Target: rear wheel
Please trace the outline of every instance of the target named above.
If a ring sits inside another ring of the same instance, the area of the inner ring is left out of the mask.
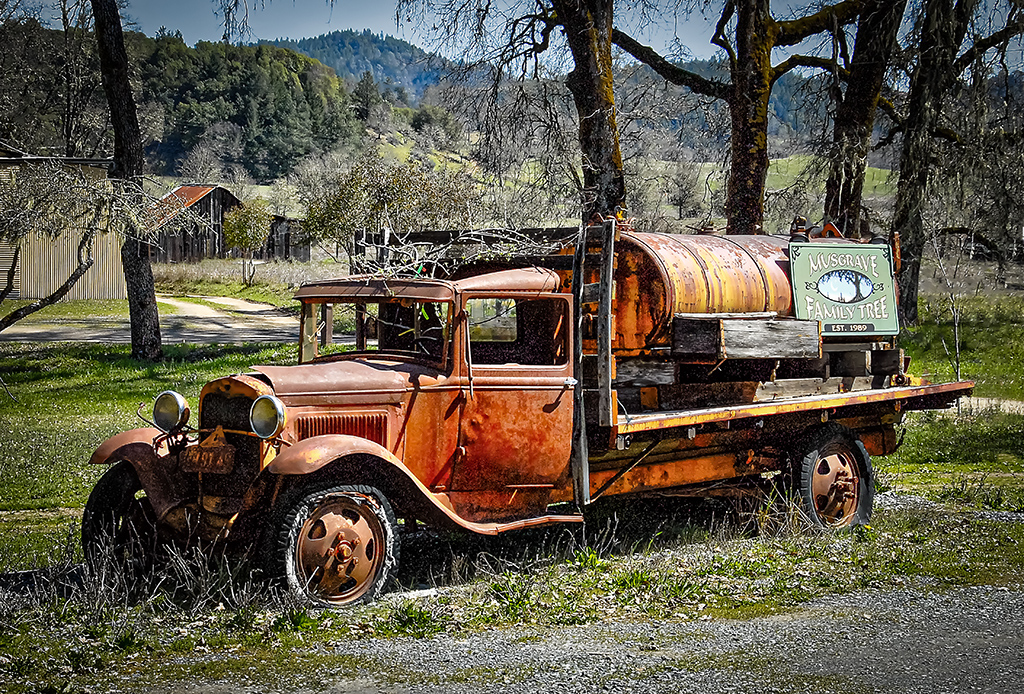
[[[326,489],[302,490],[282,500],[284,504],[267,555],[271,574],[284,578],[291,592],[320,606],[339,606],[373,601],[393,578],[397,569],[400,546],[397,537],[397,524],[393,510],[384,495],[376,488],[365,486],[338,486]]]
[[[84,556],[91,571],[98,572],[111,567],[131,574],[136,577],[151,568],[156,555],[157,535],[154,513],[148,500],[142,493],[142,486],[134,468],[128,461],[121,461],[108,469],[93,488],[84,509],[82,523],[82,540]]]
[[[863,445],[850,430],[839,425],[828,425],[814,432],[794,454],[792,474],[794,492],[806,516],[816,525],[826,527],[847,527],[866,524],[870,521],[873,504],[873,474],[869,455]]]

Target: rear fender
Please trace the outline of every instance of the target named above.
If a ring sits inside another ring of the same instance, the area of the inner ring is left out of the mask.
[[[159,520],[183,499],[183,495],[176,490],[173,477],[170,473],[177,468],[175,460],[167,455],[166,446],[162,443],[156,451],[153,446],[153,441],[164,433],[154,428],[140,428],[123,432],[112,437],[100,445],[93,454],[89,464],[99,465],[127,461],[133,466],[156,516]]]
[[[377,443],[356,436],[342,435],[325,435],[306,439],[286,449],[269,464],[265,471],[273,474],[296,476],[314,476],[318,483],[328,481],[333,484],[369,485],[381,490],[402,516],[417,519],[437,528],[469,530],[476,533],[492,535],[502,530],[497,523],[475,523],[462,518],[453,511],[445,495],[432,493],[395,455]]]

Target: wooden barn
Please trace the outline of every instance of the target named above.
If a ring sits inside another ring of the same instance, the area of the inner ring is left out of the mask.
[[[287,260],[305,262],[309,262],[311,258],[311,243],[309,238],[302,229],[301,220],[275,215],[271,224],[271,232],[264,247],[258,256],[262,260]]]
[[[31,235],[22,240],[17,264],[14,268],[12,299],[37,299],[46,297],[66,281],[77,264],[76,259],[79,238],[71,234],[63,234],[55,240],[48,238]],[[63,299],[122,299],[126,297],[126,288],[120,256],[121,239],[113,233],[98,235],[93,246],[94,264]],[[21,167],[57,164],[80,169],[90,177],[98,180],[106,177],[113,161],[31,155],[0,142],[0,185],[13,180]],[[0,242],[0,290],[6,286],[15,257],[16,248]]]
[[[224,214],[242,202],[227,189],[218,185],[182,185],[167,194],[158,202],[154,211],[155,220],[153,226],[155,237],[154,243],[151,247],[151,260],[155,262],[196,262],[205,258],[225,257],[227,250],[224,243],[223,222]]]

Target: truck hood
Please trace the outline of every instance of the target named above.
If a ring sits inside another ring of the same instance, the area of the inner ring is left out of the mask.
[[[277,396],[283,400],[311,398],[340,394],[354,394],[379,395],[379,402],[399,402],[406,392],[436,385],[441,375],[437,369],[421,363],[387,358],[360,358],[355,359],[287,366],[255,366],[254,370],[268,379]]]

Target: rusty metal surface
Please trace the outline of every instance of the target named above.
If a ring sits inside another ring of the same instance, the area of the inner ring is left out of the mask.
[[[491,292],[516,292],[549,293],[557,291],[561,281],[558,274],[552,270],[538,267],[531,267],[491,272],[458,280],[454,283],[460,292],[486,293]]]
[[[861,404],[894,402],[906,409],[924,409],[939,406],[925,400],[937,398],[953,403],[960,396],[969,395],[974,386],[974,382],[958,382],[925,386],[882,389],[797,398],[791,400],[763,403],[734,407],[721,407],[638,415],[626,418],[611,428],[612,440],[617,435],[634,433],[753,417],[758,417],[812,410],[824,410]]]
[[[374,456],[394,465],[406,468],[401,460],[381,445],[359,437],[343,435],[326,435],[304,440],[284,448],[281,452],[266,468],[269,473],[283,475],[299,475],[314,472],[342,457],[363,454]]]
[[[788,266],[788,239],[769,236],[704,236],[649,234],[624,232],[617,248],[615,315],[616,321],[615,350],[620,353],[667,346],[671,344],[673,313],[715,313],[774,312],[780,315],[790,315],[792,290],[786,270]]]
[[[549,515],[521,518],[508,522],[473,522],[454,510],[455,505],[445,493],[432,493],[406,465],[391,453],[364,440],[357,440],[353,437],[319,437],[301,442],[291,447],[270,465],[269,471],[280,474],[300,474],[314,466],[322,466],[362,450],[383,462],[386,467],[373,472],[375,485],[383,488],[396,508],[403,508],[414,516],[440,527],[460,528],[481,534],[492,535],[529,526],[569,522],[581,522],[583,517],[575,515]],[[344,469],[338,472],[344,477]]]
[[[317,300],[324,302],[331,300],[342,302],[352,302],[362,299],[381,301],[396,298],[403,298],[422,301],[454,301],[456,290],[454,284],[447,281],[427,278],[411,280],[407,279],[385,279],[367,276],[354,276],[302,285],[295,293],[294,298],[303,301]]]
[[[626,473],[611,484],[604,495],[634,493],[664,489],[698,483],[729,479],[757,472],[748,462],[753,457],[744,452],[722,453],[678,460],[639,465]],[[595,493],[618,473],[614,470],[595,471],[591,470],[591,490]]]
[[[93,453],[90,460],[90,464],[95,465],[116,462],[117,459],[112,458],[115,451],[129,444],[140,443],[152,444],[157,437],[162,436],[163,432],[155,428],[149,427],[129,430],[118,434],[104,441]]]
[[[403,401],[406,391],[439,385],[444,374],[437,369],[413,360],[406,361],[390,356],[363,356],[357,359],[349,358],[334,361],[288,366],[255,366],[255,370],[268,378],[275,393],[289,405],[321,405],[342,404],[353,406],[364,404],[397,404]]]
[[[180,186],[164,196],[152,206],[151,212],[153,216],[152,229],[159,229],[171,219],[175,217],[182,209],[190,207],[214,190],[215,186]]]

